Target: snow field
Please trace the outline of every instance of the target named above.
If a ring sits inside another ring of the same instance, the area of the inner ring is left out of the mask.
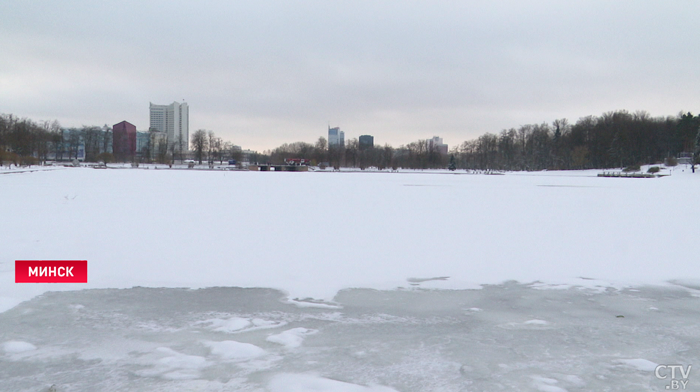
[[[171,287],[269,287],[284,290],[291,298],[312,298],[330,301],[340,289],[355,287],[390,289],[409,286],[436,288],[471,288],[508,281],[539,282],[546,286],[622,287],[632,284],[661,284],[680,279],[700,281],[693,244],[696,240],[695,222],[700,221],[700,209],[687,195],[700,194],[700,177],[676,169],[671,176],[653,179],[595,178],[596,172],[511,173],[500,176],[436,173],[278,173],[167,170],[66,168],[0,176],[0,186],[8,191],[0,196],[2,255],[0,262],[0,312],[48,290],[72,290],[86,288]],[[88,259],[88,284],[14,284],[14,259]],[[323,302],[301,301],[298,306],[324,306]]]
[[[5,192],[0,195],[3,247],[0,271],[0,390],[33,391],[56,384],[58,391],[124,390],[135,391],[207,390],[216,391],[446,391],[509,390],[554,392],[662,390],[666,384],[652,376],[656,364],[698,364],[700,275],[693,246],[700,209],[683,195],[699,194],[700,178],[677,169],[670,177],[654,179],[598,179],[593,172],[510,173],[500,176],[436,173],[266,173],[187,171],[63,169],[0,176]],[[14,284],[14,259],[88,259],[88,284]]]

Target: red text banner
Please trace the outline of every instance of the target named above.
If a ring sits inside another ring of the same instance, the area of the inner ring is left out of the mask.
[[[87,260],[15,260],[15,283],[87,283]]]

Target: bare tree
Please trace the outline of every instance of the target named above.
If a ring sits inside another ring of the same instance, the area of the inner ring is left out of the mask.
[[[359,144],[357,139],[354,138],[347,141],[345,151],[346,162],[352,162],[352,166],[355,167],[357,166],[358,160]]]
[[[218,159],[221,165],[223,162],[223,154],[224,156],[223,147],[224,143],[222,139],[218,137],[215,137],[213,141],[214,147],[213,149],[215,158],[219,158]]]
[[[78,158],[80,143],[81,139],[80,130],[72,128],[67,131],[69,132],[68,137],[68,146],[69,160],[73,158]]]
[[[314,158],[319,164],[327,161],[328,153],[327,149],[328,147],[328,142],[322,135],[315,144],[314,149],[315,149],[314,154]]]
[[[113,140],[112,133],[112,129],[113,128],[106,124],[102,127],[102,153],[113,153],[111,145]]]
[[[195,131],[192,137],[192,146],[195,153],[195,157],[199,162],[199,164],[202,164],[203,156],[205,152],[208,148],[208,136],[206,130],[202,129]]]
[[[210,164],[214,159],[213,154],[214,156],[215,141],[216,137],[214,132],[210,130],[210,131],[207,132],[207,144],[208,148],[207,155],[207,160]]]
[[[65,149],[64,144],[64,140],[63,131],[59,126],[57,130],[52,130],[51,138],[51,142],[54,152],[54,159],[59,160],[63,160],[63,153]]]
[[[85,151],[85,161],[95,161],[97,156],[100,153],[101,137],[102,130],[98,127],[94,126],[83,126],[80,131],[83,138],[84,145]]]
[[[230,159],[236,160],[237,162],[241,162],[242,160],[242,150],[240,146],[234,145],[234,144],[230,142],[226,142],[223,148]]]

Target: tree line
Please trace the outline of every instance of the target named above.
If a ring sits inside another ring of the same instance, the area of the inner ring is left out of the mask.
[[[253,163],[283,164],[285,159],[292,158],[312,159],[313,164],[325,164],[332,167],[429,169],[446,167],[451,161],[457,168],[479,170],[513,170],[517,171],[587,169],[618,167],[660,162],[683,153],[692,154],[696,163],[700,157],[700,115],[695,116],[691,113],[680,113],[676,116],[654,117],[643,111],[632,113],[622,110],[581,118],[573,125],[566,119],[557,119],[551,123],[531,124],[504,130],[497,134],[487,133],[453,147],[446,156],[427,140],[419,140],[396,148],[389,145],[368,147],[359,144],[357,139],[350,139],[342,146],[329,144],[323,136],[314,143],[298,142],[285,144],[261,154],[253,153],[247,158]],[[111,126],[87,126],[63,129],[57,121],[38,122],[2,114],[0,118],[0,163],[32,164],[46,161],[50,157],[60,160],[77,158],[81,146],[86,161],[109,161],[114,159],[111,149],[112,135]],[[195,159],[201,163],[205,159],[210,162],[243,158],[240,147],[224,141],[211,131],[198,130],[192,134],[191,143]],[[174,158],[174,153],[157,152],[158,161],[167,161]],[[152,156],[147,150],[145,157]]]
[[[153,137],[157,132],[149,131],[147,139],[137,156],[114,152],[112,126],[83,126],[79,128],[62,128],[58,120],[37,122],[26,118],[20,118],[11,114],[0,114],[0,165],[6,164],[25,165],[42,164],[49,160],[70,160],[80,158],[87,162],[142,161],[164,163],[172,163],[173,159],[185,159],[177,147],[182,148],[183,141],[177,140],[169,145]],[[236,149],[232,143],[223,141],[210,130],[206,135],[204,147],[210,160],[222,160],[232,156],[240,159],[240,148]],[[193,136],[193,142],[201,143],[197,138]]]
[[[281,164],[285,158],[302,158],[313,159],[319,162],[329,162],[330,166],[394,168],[426,169],[447,167],[449,162],[454,162],[454,167],[475,170],[501,170],[524,171],[549,170],[595,169],[658,163],[682,153],[693,154],[693,159],[700,164],[700,116],[695,116],[691,113],[680,113],[676,116],[654,118],[644,111],[632,113],[623,110],[604,113],[598,117],[592,116],[581,117],[574,125],[566,119],[557,119],[551,123],[531,124],[503,130],[499,134],[487,133],[451,148],[448,155],[442,154],[427,140],[419,140],[397,148],[387,145],[362,149],[356,139],[349,140],[343,148],[328,146],[323,136],[314,144],[299,142],[284,145],[265,152],[263,157],[272,163]]]
[[[300,158],[311,159],[312,165],[327,165],[334,168],[345,167],[351,167],[363,169],[370,167],[375,167],[381,170],[402,168],[419,169],[445,168],[449,158],[439,152],[437,146],[431,145],[428,140],[420,140],[395,148],[387,144],[383,146],[361,146],[356,138],[347,140],[344,146],[329,145],[324,137],[320,137],[314,144],[299,142],[284,144],[272,150],[268,150],[259,156],[260,161],[276,164],[283,164],[285,159],[294,158]]]
[[[110,161],[114,158],[111,151],[112,143],[112,128],[107,125],[101,126],[85,126],[78,128],[62,128],[57,120],[37,122],[26,118],[20,118],[11,114],[0,114],[0,164],[30,165],[44,163],[48,160],[70,160],[83,156],[86,161]]]
[[[212,163],[218,160],[220,164],[225,160],[233,159],[239,161],[242,159],[242,152],[241,147],[217,137],[213,131],[201,129],[194,132],[192,136],[191,146],[195,160],[202,164],[203,160]]]
[[[565,119],[557,119],[550,124],[546,123],[522,126],[502,131],[498,134],[487,133],[473,140],[466,141],[453,151],[461,167],[482,170],[539,170],[596,169],[658,163],[682,153],[694,154],[694,159],[698,158],[700,143],[699,137],[700,117],[687,113],[672,117],[661,117],[653,118],[646,112],[613,111],[597,116],[581,117],[575,124],[571,124]]]

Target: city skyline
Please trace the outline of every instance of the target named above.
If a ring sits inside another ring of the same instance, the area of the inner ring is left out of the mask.
[[[691,50],[700,37],[694,17],[700,10],[699,3],[678,2],[653,3],[596,1],[564,3],[554,1],[481,3],[453,2],[407,4],[396,1],[377,3],[271,2],[216,2],[165,7],[161,3],[109,2],[98,4],[69,0],[57,8],[40,2],[7,2],[0,5],[0,112],[39,120],[57,120],[65,127],[111,124],[126,120],[145,130],[150,122],[144,102],[186,102],[194,107],[189,128],[211,130],[226,140],[260,151],[297,141],[313,142],[324,135],[328,121],[344,130],[347,140],[367,133],[395,147],[439,134],[450,147],[488,132],[567,118],[572,124],[582,117],[616,110],[647,111],[653,116],[674,116],[680,111],[700,112],[700,97],[695,92],[700,76],[695,70],[700,55]],[[104,20],[121,20],[125,29],[105,29]]]

